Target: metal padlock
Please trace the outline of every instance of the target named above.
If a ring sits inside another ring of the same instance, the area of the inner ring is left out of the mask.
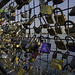
[[[25,0],[25,4],[29,4],[32,0]]]
[[[27,25],[31,25],[35,20],[36,16],[35,14],[32,18],[31,17],[27,23]]]
[[[26,5],[30,3],[32,0],[15,0],[18,5],[22,5],[22,6],[26,4]]]
[[[40,27],[42,26],[36,27],[35,26],[33,27],[35,32],[36,33],[38,34],[41,33],[42,28]]]
[[[10,12],[12,13],[16,13],[15,12],[18,7],[18,5],[16,5],[16,6],[12,8]]]
[[[69,50],[69,51],[74,52],[75,52],[75,44],[74,39],[70,36],[66,36],[65,39],[67,43],[66,45]],[[70,40],[69,41],[69,39],[70,39]]]
[[[58,49],[65,50],[67,49],[64,41],[63,42],[59,36],[54,36],[54,40],[56,45]]]
[[[48,25],[50,26],[50,30],[49,28],[47,29],[48,33],[52,36],[57,35],[55,30],[52,26]]]
[[[53,0],[53,2],[55,5],[58,4],[62,3],[66,0]]]
[[[22,68],[21,67],[18,73],[18,75],[25,75],[26,71]]]
[[[60,51],[56,51],[53,55],[50,66],[53,70],[54,69],[62,70],[63,64],[64,63],[63,59],[63,53]],[[62,59],[61,60],[57,59],[57,53],[58,53],[62,54]]]
[[[69,15],[71,16],[75,16],[75,5],[70,12]]]
[[[52,15],[46,15],[45,17],[47,21],[49,24],[53,24],[54,23],[54,19],[53,19]]]
[[[40,10],[41,14],[50,15],[53,13],[54,7],[55,6],[43,5],[42,5]]]
[[[62,29],[58,23],[55,23],[55,30],[57,34],[62,34],[63,33]]]
[[[54,11],[54,16],[56,23],[57,23],[62,26],[64,26],[65,20],[66,22],[66,17],[63,13],[63,11],[59,8],[55,8]],[[57,15],[56,12],[56,10],[59,10],[61,13],[61,15]]]
[[[70,64],[70,67],[73,69],[75,69],[75,57],[74,55]]]
[[[21,11],[21,17],[23,18],[27,18],[27,12],[23,13]]]
[[[75,38],[75,23],[73,23],[71,20],[67,20],[67,21],[65,21],[64,25],[65,25],[65,30],[67,35],[68,34],[74,38]],[[70,25],[68,25],[70,23],[72,25],[72,27]],[[69,26],[69,27],[68,27]],[[69,28],[69,29],[68,29]]]

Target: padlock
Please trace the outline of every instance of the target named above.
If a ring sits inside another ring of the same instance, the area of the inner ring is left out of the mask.
[[[55,30],[52,26],[49,25],[50,29],[48,27],[47,29],[48,33],[52,36],[57,35],[56,31]]]
[[[31,53],[37,52],[39,47],[38,42],[34,41],[33,41],[30,47],[31,48],[29,48]]]
[[[11,42],[11,37],[8,33],[5,38],[6,43],[7,42]]]
[[[35,61],[35,58],[31,57],[28,61],[32,63]]]
[[[32,0],[25,0],[25,3],[26,5],[30,3]]]
[[[0,3],[0,9],[7,4],[10,0],[1,0]]]
[[[64,26],[65,20],[66,22],[66,17],[63,13],[63,11],[59,8],[55,8],[54,11],[54,16],[56,23],[57,23],[62,26]],[[57,15],[56,12],[56,10],[59,10],[61,13],[61,15]]]
[[[45,41],[42,45],[41,50],[41,52],[46,53],[50,53],[51,48],[51,44],[49,43],[45,43]]]
[[[42,39],[44,39],[41,47],[40,53],[50,53],[51,49],[51,47],[50,40],[46,41],[45,37],[41,36]]]
[[[66,45],[69,50],[69,51],[74,52],[75,52],[75,43],[73,37],[72,37],[68,35],[68,36],[65,37],[65,39],[67,43]]]
[[[33,28],[34,28],[35,33],[39,34],[40,32],[41,34],[42,27],[41,26],[37,27],[34,26]]]
[[[34,52],[33,54],[32,52],[32,57],[35,58],[39,55],[41,54],[38,52]]]
[[[16,7],[11,7],[13,8],[9,11],[12,13],[16,13],[15,12],[18,7],[18,5],[14,6]]]
[[[54,53],[52,57],[52,59],[50,65],[51,68],[54,69],[62,70],[64,62],[63,59],[63,53],[61,51],[58,51],[54,52]],[[62,54],[62,59],[61,60],[57,59],[57,53]]]
[[[57,34],[62,34],[63,33],[62,29],[58,23],[55,23],[55,30]]]
[[[70,64],[70,67],[73,69],[75,69],[75,57],[74,55]]]
[[[1,10],[0,8],[0,13],[3,14],[7,13],[6,12],[6,11],[3,7]]]
[[[23,55],[27,58],[28,58],[28,54],[26,53]]]
[[[65,64],[62,71],[60,71],[59,75],[74,75],[73,72],[74,74],[75,64],[74,66],[75,62],[75,56],[73,56],[71,63],[69,63]]]
[[[58,49],[65,50],[67,49],[65,42],[63,41],[62,40],[59,36],[54,36],[54,40],[56,45]]]
[[[22,68],[21,67],[18,73],[18,75],[25,75],[26,71]]]
[[[63,3],[65,0],[53,0],[53,2],[55,5]]]
[[[69,15],[71,16],[75,16],[75,5],[70,12]]]
[[[21,5],[23,2],[23,0],[15,0],[18,5]]]
[[[26,4],[27,5],[33,0],[15,0],[18,5],[22,5],[22,6]]]
[[[27,25],[31,25],[35,20],[36,16],[37,15],[32,16],[32,19],[31,17],[27,23]]]
[[[74,38],[75,38],[75,22],[74,24],[71,20],[67,20],[66,22],[65,20],[64,26],[65,24],[65,28],[66,34],[67,34],[71,36]],[[69,24],[68,26],[69,22],[72,26],[72,28]],[[69,29],[68,27],[69,25]],[[70,34],[68,34],[68,33],[69,33]]]
[[[21,17],[23,18],[27,18],[27,12],[23,13],[21,11]]]
[[[49,24],[53,24],[54,23],[54,19],[53,19],[52,15],[46,15],[45,17],[47,21]]]
[[[3,33],[3,29],[0,29],[0,37]]]
[[[42,3],[46,0],[40,0],[41,4]]]
[[[54,6],[44,5],[42,5],[40,9],[40,13],[46,15],[52,15],[54,8]]]

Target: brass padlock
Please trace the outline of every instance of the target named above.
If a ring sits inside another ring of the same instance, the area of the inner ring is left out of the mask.
[[[62,26],[64,26],[65,20],[66,22],[66,17],[63,13],[63,11],[59,8],[55,8],[54,11],[54,16],[56,23],[57,23]],[[57,15],[56,12],[56,10],[59,10],[61,13],[61,15]]]
[[[41,14],[50,15],[53,13],[54,7],[55,6],[44,5],[46,4],[42,5],[40,10]]]
[[[23,18],[27,18],[27,12],[23,13],[21,11],[21,17]]]
[[[33,63],[35,61],[35,57],[34,59],[33,57],[29,59],[29,62]]]
[[[32,18],[31,17],[27,23],[27,25],[31,25],[35,20],[36,16],[35,14]]]
[[[58,49],[65,50],[67,49],[64,41],[62,41],[62,39],[58,36],[54,36],[54,40],[56,45]]]
[[[47,21],[49,24],[53,24],[54,23],[54,19],[53,19],[52,15],[46,15],[45,17]]]
[[[74,24],[71,20],[67,20],[66,22],[65,20],[64,26],[65,24],[65,28],[66,34],[67,34],[73,37],[74,39],[75,37],[75,22]],[[69,24],[70,24],[70,25],[69,26]],[[71,28],[71,26],[72,26],[72,27]]]
[[[56,51],[53,55],[50,66],[51,66],[52,69],[55,69],[62,70],[64,61],[63,62],[63,53],[60,51]],[[62,54],[62,59],[61,60],[57,59],[57,53],[58,53]]]
[[[48,27],[47,29],[48,33],[52,36],[57,35],[56,31],[55,30],[52,26],[49,25],[50,29]]]
[[[62,29],[58,23],[55,23],[55,30],[57,34],[62,34],[63,33]]]
[[[69,50],[69,51],[74,52],[75,52],[75,43],[74,38],[68,35],[68,36],[65,37],[65,39],[67,43],[66,45]]]

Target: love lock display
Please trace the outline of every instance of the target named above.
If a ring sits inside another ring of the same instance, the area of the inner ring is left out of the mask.
[[[63,11],[59,8],[55,8],[54,11],[54,16],[56,23],[57,23],[61,26],[64,26],[65,20],[66,22],[66,17],[63,13]],[[56,10],[59,10],[61,13],[61,15],[57,15],[56,12]]]

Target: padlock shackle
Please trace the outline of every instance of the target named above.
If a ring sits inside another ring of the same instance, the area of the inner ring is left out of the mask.
[[[61,42],[62,40],[59,36],[55,35],[54,38],[55,42],[56,41],[59,39]]]
[[[70,36],[69,35],[65,37],[66,42],[69,43],[70,40],[73,42],[74,45],[74,42],[75,41],[74,38],[72,36]],[[69,40],[69,39],[71,39]]]
[[[61,15],[64,15],[62,10],[61,9],[57,7],[57,9],[56,7],[53,11],[55,16],[56,14],[56,10],[59,10],[61,13]]]
[[[67,22],[66,20],[64,24],[65,26],[65,30],[67,26],[67,23],[72,23],[70,24],[75,25],[74,22],[70,21],[72,20],[67,20]]]
[[[57,59],[55,58],[57,58],[57,53],[62,54],[62,61],[63,59],[63,55],[64,55],[61,51],[58,51],[54,52],[54,53],[52,57],[53,58]]]
[[[58,28],[58,27],[61,28],[59,24],[57,23],[56,22],[54,26]]]

